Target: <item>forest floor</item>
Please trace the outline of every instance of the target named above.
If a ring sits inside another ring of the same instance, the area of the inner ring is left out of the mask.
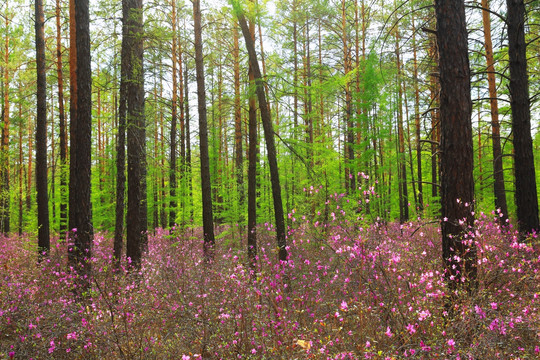
[[[471,293],[463,291],[451,296],[442,269],[440,233],[437,226],[419,223],[361,225],[343,217],[336,211],[326,225],[300,218],[288,236],[290,260],[286,265],[277,263],[275,233],[269,224],[258,229],[258,269],[254,274],[246,264],[245,244],[237,228],[228,229],[218,237],[214,261],[210,266],[203,261],[201,237],[196,233],[173,234],[159,229],[149,237],[149,249],[139,272],[114,269],[112,262],[112,241],[108,234],[96,234],[92,259],[93,275],[85,299],[77,301],[73,295],[74,273],[68,269],[65,242],[53,240],[50,256],[38,264],[34,236],[0,238],[0,359],[378,359],[538,359],[540,355],[540,252],[538,246],[518,242],[514,231],[501,229],[494,221],[495,215],[478,214],[475,230],[469,234],[476,241],[478,258],[478,288]]]

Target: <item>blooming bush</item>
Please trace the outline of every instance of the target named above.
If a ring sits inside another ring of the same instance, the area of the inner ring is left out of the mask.
[[[474,233],[470,234],[478,246],[478,285],[475,291],[450,295],[442,269],[440,233],[436,226],[417,221],[405,224],[368,224],[355,218],[343,204],[345,196],[330,197],[326,205],[329,216],[325,222],[316,214],[294,214],[288,237],[290,259],[285,265],[278,262],[274,228],[269,224],[258,229],[258,268],[252,272],[245,255],[246,239],[223,238],[217,242],[214,262],[210,266],[203,261],[200,230],[172,234],[159,229],[149,237],[149,248],[139,271],[116,268],[111,257],[112,242],[107,234],[96,234],[92,259],[93,275],[84,298],[75,300],[73,290],[77,274],[68,266],[66,243],[54,238],[50,256],[38,264],[34,239],[18,237],[0,239],[0,359],[234,359],[387,359],[410,358],[479,359],[538,358],[540,339],[540,252],[533,244],[519,243],[517,233],[496,224],[495,215],[478,214]]]

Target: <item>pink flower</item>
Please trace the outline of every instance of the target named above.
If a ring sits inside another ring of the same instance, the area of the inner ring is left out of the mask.
[[[393,336],[393,332],[392,334],[390,327],[388,326],[386,331],[385,333],[388,337],[392,337]]]
[[[50,346],[51,346],[48,350],[49,353],[53,353],[55,350],[55,345],[54,340],[51,340],[50,342]]]
[[[477,305],[475,305],[475,312],[479,315],[480,319],[482,319],[486,317],[486,315],[484,311],[483,312],[482,308]]]
[[[411,324],[408,324],[406,328],[411,335],[415,333],[416,331],[415,326]]]

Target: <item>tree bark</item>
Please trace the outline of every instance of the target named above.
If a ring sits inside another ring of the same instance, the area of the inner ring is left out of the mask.
[[[45,45],[44,24],[45,22],[43,4],[42,0],[35,0],[35,27],[36,49],[37,83],[37,105],[36,128],[36,180],[38,215],[38,252],[47,254],[50,249],[49,220],[47,177],[47,127],[46,78],[45,53]]]
[[[355,192],[355,179],[356,179],[354,159],[355,158],[354,151],[355,138],[354,133],[354,124],[351,119],[352,115],[352,99],[349,81],[347,79],[347,74],[351,71],[350,58],[348,46],[347,31],[346,6],[347,2],[342,0],[341,18],[342,32],[343,60],[345,83],[345,111],[344,122],[347,128],[345,147],[345,155],[344,157],[346,162],[345,171],[345,181],[346,189],[351,192]]]
[[[511,101],[514,154],[515,198],[517,213],[518,229],[523,236],[532,232],[536,232],[540,230],[538,214],[538,203],[535,168],[531,132],[531,125],[530,102],[528,84],[527,64],[525,34],[525,6],[523,0],[507,0],[508,51],[510,75],[510,82],[509,86]]]
[[[118,113],[118,125],[116,155],[116,196],[115,219],[115,235],[113,247],[113,255],[118,265],[122,255],[124,230],[125,210],[126,163],[126,156],[125,152],[127,105],[127,95],[128,73],[130,65],[129,56],[129,44],[127,40],[128,34],[128,29],[126,19],[128,15],[127,7],[122,6],[122,40],[120,60],[120,83]]]
[[[397,75],[398,97],[397,109],[398,115],[397,121],[398,133],[398,176],[400,219],[400,224],[409,220],[408,194],[406,169],[405,148],[403,121],[403,92],[401,76],[401,59],[400,57],[399,32],[396,28],[395,38],[396,36],[396,57]]]
[[[439,51],[440,84],[441,154],[441,164],[442,238],[442,252],[447,278],[452,289],[465,282],[467,287],[471,289],[476,277],[476,250],[474,244],[469,243],[464,236],[474,224],[473,207],[474,193],[472,132],[471,118],[472,108],[470,89],[470,71],[468,55],[468,47],[464,5],[464,1],[446,0],[436,0],[437,36]]]
[[[213,249],[215,242],[213,223],[212,194],[208,140],[207,112],[206,103],[206,96],[204,74],[204,66],[202,42],[202,26],[200,4],[200,0],[194,0],[193,3],[195,46],[195,56],[196,74],[199,122],[200,151],[201,163],[201,178],[203,214],[204,249],[205,259],[209,261],[213,260]]]
[[[10,19],[9,15],[5,15],[5,38],[3,75],[3,98],[2,119],[3,121],[1,134],[0,155],[1,162],[0,165],[0,180],[1,184],[0,193],[0,231],[4,234],[8,234],[10,230],[10,202],[9,167],[9,139],[10,117],[9,87],[10,83],[9,68],[9,43],[10,37],[8,32],[9,28]],[[8,5],[6,1],[6,9]]]
[[[170,164],[169,175],[170,197],[169,222],[169,227],[172,228],[176,225],[176,212],[177,204],[176,200],[177,178],[176,179],[177,167],[176,163],[177,157],[177,121],[178,99],[177,62],[177,49],[176,0],[171,1],[172,8],[171,12],[172,40],[172,93],[171,116],[170,149]]]
[[[277,244],[279,251],[279,260],[283,262],[287,262],[288,253],[286,243],[285,225],[280,183],[275,144],[273,127],[269,109],[267,104],[262,75],[257,59],[254,42],[250,34],[249,28],[243,12],[240,5],[237,1],[232,0],[233,6],[241,28],[245,41],[250,63],[253,69],[257,95],[264,131],[270,170],[271,185],[272,189],[276,227]]]
[[[252,269],[255,269],[256,264],[257,246],[257,231],[256,227],[257,219],[257,170],[259,158],[259,145],[257,123],[257,117],[256,96],[252,91],[252,86],[255,86],[255,77],[251,63],[249,61],[248,77],[250,84],[248,107],[248,123],[249,149],[248,154],[249,158],[248,173],[248,232],[247,236],[248,258]],[[253,42],[255,42],[255,24],[250,21],[249,28],[250,36]]]
[[[67,138],[65,114],[64,103],[64,88],[62,57],[61,32],[61,9],[60,0],[56,0],[56,46],[58,93],[59,129],[60,165],[60,223],[59,229],[61,238],[65,237],[65,235],[68,229],[68,207],[67,174],[67,153],[68,149],[67,144]]]
[[[92,94],[91,61],[89,21],[89,0],[76,0],[75,4],[74,19],[76,28],[75,32],[76,60],[76,92],[71,94],[76,96],[76,112],[75,119],[72,118],[70,163],[69,226],[72,231],[72,246],[68,249],[71,261],[80,276],[88,275],[92,272],[90,260],[93,242],[92,210],[91,203],[91,166]],[[87,276],[80,285],[84,288],[89,287],[89,280]]]
[[[240,91],[240,69],[239,46],[239,39],[238,28],[234,25],[233,32],[233,45],[234,79],[234,102],[235,136],[235,171],[238,197],[240,213],[238,221],[243,224],[243,218],[241,214],[245,198],[244,189],[243,166],[242,126],[242,113]]]
[[[142,0],[124,0],[123,4],[127,18],[123,18],[127,27],[127,47],[129,62],[127,77],[128,81],[127,88],[127,158],[128,202],[126,222],[126,256],[131,259],[131,264],[135,267],[139,267],[144,249],[146,245],[147,233],[146,180],[146,130],[144,108],[144,80],[143,57],[143,11]]]
[[[419,82],[418,73],[417,54],[416,31],[414,23],[414,16],[413,19],[413,35],[412,40],[413,54],[414,80],[415,103],[414,107],[415,115],[415,127],[417,166],[417,184],[418,188],[417,207],[419,213],[422,214],[424,209],[423,190],[422,160],[421,137],[420,115],[419,108],[420,101],[419,90]]]

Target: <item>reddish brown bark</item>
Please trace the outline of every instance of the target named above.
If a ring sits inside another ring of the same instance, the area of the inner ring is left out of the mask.
[[[67,219],[68,201],[67,197],[68,193],[67,188],[67,139],[66,124],[64,102],[64,83],[62,57],[61,30],[61,0],[56,0],[56,57],[58,89],[58,105],[59,127],[60,167],[60,229],[60,236],[63,237],[67,230]]]

